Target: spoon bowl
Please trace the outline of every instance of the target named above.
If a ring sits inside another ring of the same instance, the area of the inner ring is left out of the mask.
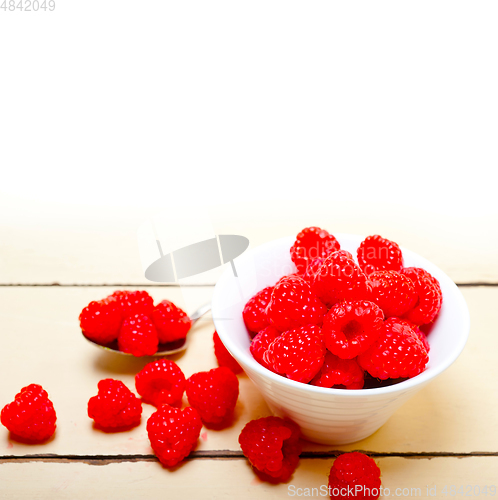
[[[187,349],[189,341],[189,336],[188,333],[186,338],[167,343],[159,344],[156,353],[150,356],[156,357],[176,354],[184,351]],[[88,338],[83,333],[83,337],[89,342],[97,347],[107,351],[127,356],[134,356],[130,353],[126,353],[119,350],[117,340],[105,345],[96,342]],[[211,304],[209,303],[200,307],[192,314],[190,318],[192,322],[191,328],[189,332],[197,321],[211,310]]]

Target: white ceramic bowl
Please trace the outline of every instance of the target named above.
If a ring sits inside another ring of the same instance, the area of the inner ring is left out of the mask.
[[[468,338],[470,323],[468,308],[462,295],[452,280],[435,265],[411,251],[402,248],[405,267],[415,266],[424,268],[439,280],[443,295],[442,308],[428,338],[431,347],[428,364],[424,372],[415,377],[392,386],[372,389],[348,390],[322,388],[296,382],[271,372],[255,361],[249,351],[250,339],[242,318],[242,312],[246,302],[258,291],[267,286],[274,285],[279,278],[295,270],[290,258],[289,250],[294,241],[294,237],[287,237],[269,242],[248,252],[235,261],[238,278],[229,268],[221,277],[215,287],[212,303],[213,320],[221,340],[262,394],[273,413],[278,416],[289,417],[300,426],[303,436],[310,441],[325,444],[342,444],[357,441],[370,435],[385,423],[396,409],[452,364],[460,354]],[[335,234],[342,247],[356,256],[356,250],[363,238],[357,235]]]

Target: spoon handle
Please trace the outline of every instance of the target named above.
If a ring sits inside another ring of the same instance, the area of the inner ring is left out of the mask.
[[[211,303],[208,303],[198,308],[190,317],[193,325],[196,321],[197,321],[203,316],[211,310]]]

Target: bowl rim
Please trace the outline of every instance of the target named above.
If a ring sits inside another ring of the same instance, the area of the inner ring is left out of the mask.
[[[408,391],[414,387],[424,385],[443,372],[452,365],[462,352],[468,339],[470,330],[470,315],[466,301],[454,281],[436,265],[418,254],[400,245],[403,255],[409,255],[414,257],[420,262],[419,266],[427,270],[440,281],[444,281],[446,286],[453,288],[455,293],[456,305],[461,313],[461,329],[464,333],[459,336],[459,342],[453,346],[451,354],[430,371],[425,371],[410,379],[388,386],[377,388],[350,390],[318,387],[292,380],[271,371],[262,366],[250,355],[240,349],[232,340],[228,333],[229,323],[221,318],[217,311],[222,310],[220,297],[224,282],[233,275],[230,267],[222,273],[215,286],[212,298],[212,315],[216,330],[222,342],[235,359],[250,370],[255,372],[260,376],[291,390],[310,394],[338,396],[346,398],[360,398],[368,396],[385,395]],[[286,241],[290,242],[289,248],[295,240],[295,236],[287,236],[282,238],[275,239],[250,249],[237,259],[240,263],[256,254]],[[343,238],[361,238],[361,242],[365,237],[360,235],[347,233],[333,233],[340,243]]]

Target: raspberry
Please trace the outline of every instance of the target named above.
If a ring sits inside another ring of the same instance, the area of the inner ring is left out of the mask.
[[[329,308],[341,300],[364,300],[369,299],[371,289],[366,277],[354,261],[349,252],[341,251],[330,254],[318,271],[315,276],[312,288],[317,297]]]
[[[378,341],[358,357],[358,362],[363,369],[367,371],[373,376],[383,380],[390,378],[401,378],[414,377],[423,371],[428,361],[428,354],[422,342],[405,321],[392,317],[385,321]]]
[[[340,455],[335,461],[330,471],[329,480],[329,494],[332,499],[354,498],[357,500],[375,500],[379,497],[381,484],[380,477],[380,470],[374,460],[363,453],[357,452],[351,452]]]
[[[182,371],[175,362],[167,359],[161,359],[148,363],[135,377],[135,384],[137,392],[142,398],[144,402],[152,404],[159,407],[163,404],[175,406],[181,403],[186,384],[185,376]]]
[[[243,370],[239,363],[236,361],[226,348],[219,337],[216,330],[213,335],[214,350],[219,366],[224,366],[230,369],[235,374],[243,372]]]
[[[54,434],[56,427],[56,414],[52,402],[49,400],[47,392],[39,385],[35,384],[31,384],[21,389],[22,390],[15,396],[15,400],[4,407],[1,412],[1,423],[11,432],[13,436],[29,442],[41,442],[46,440]]]
[[[251,464],[265,480],[284,482],[288,480],[298,465],[301,448],[299,427],[292,421],[271,416],[250,421],[242,430],[239,437],[239,443],[243,453],[248,459]]]
[[[328,351],[325,356],[324,363],[321,369],[311,382],[312,385],[329,388],[334,387],[341,386],[347,389],[359,389],[363,388],[364,382],[364,373],[358,364],[354,359],[342,359]]]
[[[301,382],[308,383],[318,372],[322,366],[325,354],[325,347],[322,338],[320,328],[314,325],[309,325],[296,329],[287,331],[273,341],[263,356],[264,362],[274,371],[282,375],[286,375],[289,379]]]
[[[415,288],[412,281],[404,275],[395,271],[377,271],[370,274],[369,278],[372,284],[372,291],[371,300],[377,304],[384,312],[386,318],[392,316],[401,316],[414,306],[417,299]]]
[[[295,276],[285,276],[278,281],[273,290],[270,302],[267,308],[267,315],[272,325],[282,332],[290,330],[310,324],[321,325],[325,314],[327,312],[326,308],[316,297],[313,293],[309,284],[302,278]]]
[[[216,424],[227,421],[232,415],[239,395],[239,382],[235,374],[228,367],[219,367],[206,372],[199,372],[192,375],[187,381],[186,392],[189,403],[193,407],[198,411],[203,422],[207,423]]]
[[[118,302],[121,309],[122,315],[124,319],[137,314],[143,314],[149,317],[151,316],[154,306],[152,297],[145,291],[117,291],[108,297],[115,298]]]
[[[322,332],[325,344],[328,350],[342,359],[352,359],[372,345],[379,337],[383,323],[383,312],[375,303],[368,301],[360,301],[348,302],[344,301],[335,305],[330,309],[325,318]]]
[[[79,317],[80,325],[84,335],[91,340],[103,345],[108,344],[117,339],[122,320],[121,312],[118,301],[113,298],[107,298],[102,300],[90,302],[82,311]]]
[[[162,405],[158,410],[151,415],[147,422],[147,430],[152,449],[160,461],[164,466],[171,467],[175,466],[187,456],[195,448],[202,427],[202,423],[198,411],[191,407],[188,407],[182,410],[166,405]]]
[[[142,409],[141,402],[121,381],[110,379],[103,379],[98,384],[98,395],[91,398],[88,403],[88,416],[94,420],[96,425],[104,429],[117,429],[131,427],[138,425],[141,419]]]
[[[372,272],[386,270],[400,271],[403,266],[402,252],[397,243],[384,238],[378,235],[373,235],[366,238],[361,243],[357,250],[358,263],[365,274],[369,275]]]
[[[121,327],[118,338],[118,342],[119,350],[126,353],[130,353],[135,356],[141,356],[152,355],[157,352],[158,344],[158,338],[157,331],[149,318],[142,314],[137,314],[126,319]]]
[[[428,354],[430,351],[430,345],[427,339],[426,335],[423,331],[422,332],[418,326],[414,325],[413,327],[412,325],[412,329],[424,346]]]
[[[157,331],[159,343],[166,343],[173,342],[178,340],[185,339],[187,334],[191,327],[192,323],[190,319],[184,311],[169,300],[163,300],[153,309],[151,317]]]
[[[306,270],[302,276],[304,280],[311,284],[312,284],[317,273],[325,261],[325,258],[319,257],[317,258],[312,260],[308,265],[306,269]]]
[[[243,319],[247,329],[252,333],[251,337],[268,326],[269,322],[266,313],[266,308],[270,301],[273,287],[266,287],[250,299],[246,304],[243,311]]]
[[[290,250],[292,260],[296,266],[300,274],[304,273],[309,262],[318,257],[326,258],[330,253],[340,249],[340,245],[336,238],[325,230],[315,227],[309,227],[304,229],[298,234],[294,243]]]
[[[281,332],[272,326],[268,326],[268,327],[259,332],[254,338],[250,346],[250,351],[255,360],[263,366],[271,370],[272,368],[265,362],[263,358],[265,353],[270,345],[276,338],[280,336]]]
[[[398,317],[398,321],[402,323],[406,323],[412,330],[423,344],[428,354],[430,351],[430,346],[428,342],[426,334],[420,329],[420,327],[406,320],[399,318]]]
[[[404,318],[417,325],[429,323],[434,320],[441,308],[442,302],[442,292],[438,280],[425,270],[420,268],[411,267],[402,269],[401,273],[409,278],[414,284],[417,299],[412,309],[404,314]]]

